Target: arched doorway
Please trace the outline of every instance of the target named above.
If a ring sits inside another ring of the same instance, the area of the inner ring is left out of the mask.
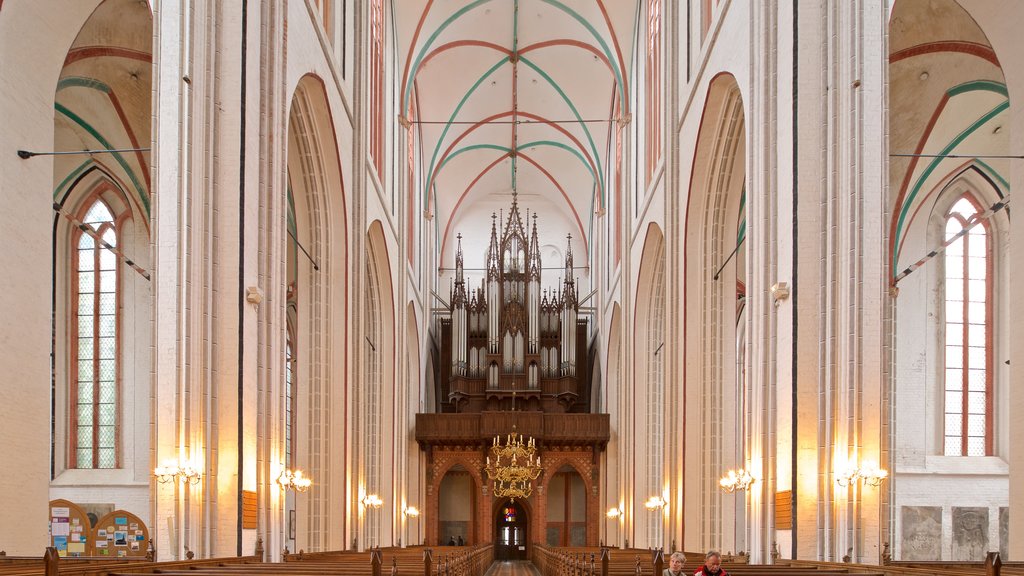
[[[528,526],[527,510],[520,502],[506,501],[496,508],[494,526],[495,560],[522,560],[527,558]]]
[[[442,545],[447,543],[452,545],[460,543],[471,544],[475,543],[473,536],[475,532],[473,524],[476,492],[473,479],[469,472],[461,465],[457,464],[445,474],[440,485],[439,494],[438,521],[438,543]]]

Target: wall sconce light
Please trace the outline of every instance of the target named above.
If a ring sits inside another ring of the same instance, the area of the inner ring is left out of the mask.
[[[190,465],[180,467],[172,461],[167,461],[154,469],[153,474],[159,482],[165,484],[170,483],[178,479],[184,484],[195,485],[199,483],[201,479],[201,473]]]
[[[663,508],[667,505],[667,501],[659,496],[652,496],[645,502],[644,506],[649,510],[659,510]]]
[[[419,510],[415,507],[405,507],[402,511],[402,515],[412,518],[418,518],[421,514]]]
[[[311,478],[305,476],[301,470],[291,470],[285,469],[278,478],[277,481],[283,490],[292,489],[298,492],[305,492],[311,486],[312,482]]]
[[[374,494],[369,494],[360,499],[360,503],[365,507],[370,508],[380,508],[383,504],[383,502],[378,495]]]
[[[622,520],[624,516],[624,511],[619,507],[614,507],[609,509],[606,513],[607,518],[612,519],[617,519]]]
[[[879,486],[888,477],[888,471],[877,467],[874,463],[869,463],[860,468],[852,467],[834,473],[837,485],[844,488],[856,483],[859,479],[864,485],[875,487]]]
[[[732,493],[736,491],[744,491],[749,489],[756,480],[749,472],[743,469],[737,470],[730,470],[720,479],[719,483],[722,490],[728,493]]]

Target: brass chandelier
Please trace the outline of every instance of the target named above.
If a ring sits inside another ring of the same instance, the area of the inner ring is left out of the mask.
[[[488,476],[493,482],[493,494],[497,497],[508,497],[512,502],[517,498],[526,499],[532,494],[532,481],[536,480],[542,471],[540,456],[536,454],[535,438],[529,438],[524,442],[523,436],[512,433],[506,436],[504,444],[499,436],[494,437],[490,452],[494,457],[493,462],[490,456],[487,457],[485,470]]]

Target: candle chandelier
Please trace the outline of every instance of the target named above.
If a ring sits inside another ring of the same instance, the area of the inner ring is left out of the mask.
[[[506,436],[504,444],[499,436],[494,437],[491,449],[492,458],[487,456],[485,470],[488,476],[493,482],[493,495],[500,498],[507,497],[513,502],[516,498],[526,499],[532,494],[532,481],[536,480],[542,471],[540,456],[536,454],[535,438],[529,438],[524,441],[523,436],[512,433]]]

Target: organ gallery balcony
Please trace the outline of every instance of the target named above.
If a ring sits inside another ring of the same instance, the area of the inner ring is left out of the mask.
[[[610,436],[610,422],[608,414],[549,414],[538,412],[501,411],[470,414],[451,414],[421,413],[416,415],[415,432],[417,441],[422,449],[438,444],[483,445],[490,444],[495,436],[508,433],[514,426],[517,433],[534,438],[541,444],[565,446],[593,446],[603,450],[606,446]]]

